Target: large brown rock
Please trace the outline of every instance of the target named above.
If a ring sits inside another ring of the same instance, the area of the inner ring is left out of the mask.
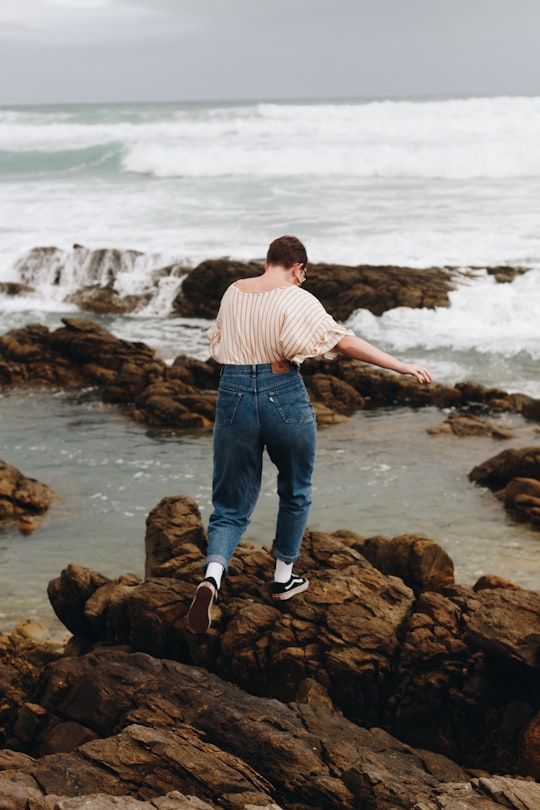
[[[198,506],[192,499],[184,497],[166,497],[149,513],[146,523],[147,528],[145,544],[146,552],[145,574],[146,578],[157,576],[168,576],[172,571],[181,569],[186,560],[186,546],[191,545],[195,546],[195,553],[203,551],[207,541]]]
[[[449,305],[448,293],[454,288],[454,272],[438,268],[417,269],[404,267],[359,265],[355,267],[329,264],[310,264],[305,288],[319,298],[327,310],[340,320],[345,320],[357,309],[365,307],[378,316],[389,309],[401,306],[412,307],[432,307]],[[221,298],[227,287],[237,279],[258,275],[263,271],[263,262],[242,262],[225,259],[205,260],[193,270],[185,280],[174,302],[174,309],[182,316],[213,318],[217,315]]]
[[[201,391],[179,380],[173,380],[167,381],[161,380],[144,388],[142,392],[136,396],[133,415],[136,420],[152,425],[160,426],[173,426],[179,428],[208,428],[213,426],[217,397],[217,391]]]
[[[35,479],[26,477],[16,468],[0,460],[0,523],[14,519],[21,520],[27,517],[44,513],[50,506],[54,499],[54,492],[48,485],[41,483]]]
[[[404,405],[418,407],[429,405],[440,407],[449,407],[466,403],[463,396],[456,387],[434,384],[424,385],[409,376],[398,375],[362,362],[339,356],[336,360],[319,359],[307,360],[302,366],[303,375],[308,389],[311,384],[310,379],[311,375],[336,377],[349,385],[368,403],[370,407],[384,405]]]
[[[486,486],[493,490],[499,490],[498,497],[503,501],[506,508],[514,518],[529,522],[536,526],[540,526],[540,447],[530,446],[518,450],[514,449],[508,449],[477,466],[469,473],[469,479],[475,482]]]
[[[305,378],[306,382],[306,386],[312,401],[325,406],[333,411],[343,415],[349,415],[365,406],[365,400],[353,387],[346,382],[334,376],[326,374],[313,374]]]
[[[496,654],[507,662],[530,670],[532,674],[540,672],[540,594],[526,590],[502,588],[494,591],[486,590],[477,591],[478,608],[466,619],[466,634],[476,647],[485,651]]]
[[[30,294],[35,292],[35,288],[29,285],[24,284],[15,282],[0,282],[0,294],[13,297],[19,295],[25,295]]]
[[[131,313],[147,305],[151,299],[153,293],[127,295],[122,297],[114,288],[111,283],[106,286],[92,285],[86,286],[67,296],[66,301],[74,304],[83,310],[96,313],[119,314],[126,314]]]
[[[118,339],[100,325],[87,320],[65,318],[63,327],[51,332],[45,327],[32,326],[10,332],[0,338],[0,385],[37,385],[75,387],[93,385],[98,387],[104,401],[130,407],[126,411],[136,420],[153,425],[176,428],[207,428],[213,424],[216,396],[215,391],[200,391],[200,387],[211,387],[216,379],[215,364],[207,364],[186,358],[183,364],[180,357],[171,370],[146,344]]]
[[[259,275],[263,272],[263,263],[255,261],[251,262],[243,262],[223,258],[225,259],[210,259],[202,262],[184,279],[182,286],[173,303],[173,309],[180,315],[187,317],[215,318],[218,312],[220,300],[228,286],[236,280],[247,277]]]
[[[504,488],[513,478],[532,478],[540,481],[540,446],[531,446],[518,449],[507,449],[473,468],[469,474],[469,479],[492,489]]]
[[[185,617],[201,574],[206,538],[196,504],[188,498],[165,498],[149,515],[147,526],[147,577],[141,585],[135,580],[100,583],[87,573],[73,595],[73,577],[66,577],[69,598],[66,602],[59,579],[51,590],[51,602],[61,616],[68,610],[71,628],[76,621],[91,639],[126,645],[133,649],[207,668],[256,695],[290,701],[310,695],[328,705],[329,701],[355,724],[382,726],[407,742],[454,758],[471,767],[528,773],[528,763],[536,760],[523,734],[540,708],[538,682],[540,639],[535,630],[538,596],[527,591],[502,589],[494,579],[486,590],[454,586],[451,560],[434,541],[414,535],[391,538],[363,538],[351,532],[306,533],[297,570],[310,573],[310,589],[286,604],[274,603],[269,590],[274,562],[268,550],[241,544],[234,555],[213,615],[213,625],[207,635],[193,635]],[[497,622],[504,620],[505,634]]]
[[[56,662],[44,673],[36,698],[45,719],[28,747],[37,759],[7,750],[0,759],[0,803],[11,810],[79,810],[84,807],[135,810],[190,810],[219,807],[229,810],[277,810],[294,807],[304,810],[355,810],[361,806],[373,810],[432,810],[455,807],[464,810],[496,810],[500,807],[533,810],[540,800],[540,785],[504,777],[471,778],[447,758],[403,744],[381,729],[361,729],[335,712],[293,702],[289,705],[249,695],[208,672],[170,661],[110,650]],[[86,730],[87,741],[77,742]],[[144,804],[125,803],[128,798]]]
[[[540,480],[529,478],[518,478],[513,479],[506,487],[503,494],[505,507],[511,512],[523,520],[529,521],[536,525],[540,525]]]
[[[451,559],[438,543],[421,535],[403,535],[392,538],[381,536],[365,538],[348,531],[336,532],[336,535],[346,540],[374,566],[385,574],[399,577],[418,594],[427,591],[442,591],[445,587],[454,584],[454,567]]]
[[[475,415],[454,412],[448,416],[442,425],[430,428],[427,432],[432,435],[455,435],[460,437],[477,436],[486,436],[500,440],[507,440],[513,438],[513,433],[507,429],[503,428],[489,420]]]
[[[36,687],[37,682],[45,665],[59,658],[62,651],[62,645],[51,640],[45,627],[39,623],[26,621],[16,626],[11,632],[0,634],[0,746],[4,746],[10,735],[20,710]],[[0,749],[0,771],[2,763]]]

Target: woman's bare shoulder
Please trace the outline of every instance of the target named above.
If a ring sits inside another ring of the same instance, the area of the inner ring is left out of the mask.
[[[233,287],[243,292],[256,292],[261,291],[261,281],[260,277],[249,277],[245,278],[239,279],[233,283]]]
[[[283,289],[294,286],[292,285],[278,285],[269,283],[263,276],[259,276],[240,279],[234,282],[231,286],[238,291],[245,293],[263,293],[270,292],[276,289]]]

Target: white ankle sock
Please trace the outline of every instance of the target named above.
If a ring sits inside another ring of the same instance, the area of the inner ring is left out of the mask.
[[[276,559],[275,571],[274,576],[274,581],[280,583],[284,583],[288,582],[292,575],[293,563],[287,563],[279,559]]]
[[[221,581],[224,570],[223,565],[219,563],[214,561],[215,562],[209,562],[206,568],[205,573],[205,577],[212,577],[216,581],[218,589],[220,588]]]

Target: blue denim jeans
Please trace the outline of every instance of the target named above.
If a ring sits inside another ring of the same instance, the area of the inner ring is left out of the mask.
[[[290,370],[277,374],[272,372],[272,363],[256,365],[226,365],[222,368],[217,405],[214,432],[213,512],[210,516],[208,530],[208,551],[204,566],[213,561],[221,563],[227,572],[229,560],[246,529],[260,493],[263,453],[265,448],[278,471],[277,482],[279,506],[272,556],[287,562],[294,562],[298,557],[311,502],[311,481],[316,445],[316,426],[314,413],[298,367],[290,363]]]

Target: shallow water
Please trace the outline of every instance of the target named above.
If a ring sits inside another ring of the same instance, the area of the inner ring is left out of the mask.
[[[211,432],[183,433],[145,428],[135,424],[120,411],[97,401],[92,391],[75,394],[58,393],[6,394],[0,398],[0,457],[53,487],[60,498],[33,535],[24,538],[13,524],[0,527],[0,628],[10,627],[22,618],[36,617],[58,629],[46,596],[46,584],[72,561],[115,577],[127,571],[143,572],[145,516],[166,495],[184,494],[196,499],[206,521],[210,510]],[[315,530],[351,529],[367,536],[377,534],[422,533],[439,541],[453,557],[459,582],[471,583],[483,572],[494,572],[531,588],[540,588],[540,533],[526,526],[513,523],[490,492],[469,483],[466,474],[475,465],[508,446],[519,446],[539,440],[535,426],[514,415],[506,415],[499,420],[516,431],[516,442],[499,442],[484,438],[432,437],[425,430],[444,421],[444,413],[432,408],[418,410],[400,409],[359,412],[346,423],[320,431],[310,527]],[[271,543],[276,506],[273,466],[266,462],[261,496],[246,538],[260,546]]]

